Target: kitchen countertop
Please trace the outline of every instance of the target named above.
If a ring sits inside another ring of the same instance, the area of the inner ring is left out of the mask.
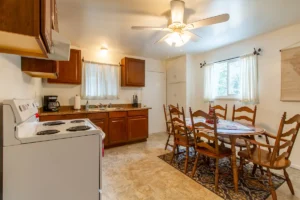
[[[150,107],[142,107],[136,108],[130,107],[132,108],[126,107],[124,108],[117,109],[111,110],[96,110],[93,108],[92,108],[89,110],[88,111],[84,109],[79,110],[69,109],[62,109],[56,112],[47,112],[42,110],[42,108],[39,112],[40,117],[41,116],[58,115],[76,114],[84,114],[93,113],[110,112],[114,112],[129,111],[146,110],[153,109]]]

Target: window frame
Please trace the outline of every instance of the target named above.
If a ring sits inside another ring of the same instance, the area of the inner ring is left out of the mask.
[[[239,58],[233,58],[235,59],[231,59],[226,61],[218,62],[221,63],[226,63],[227,71],[227,95],[225,96],[216,96],[215,99],[218,100],[239,100],[239,98],[240,94],[236,95],[232,94],[229,94],[229,87],[230,83],[229,79],[230,75],[230,69],[229,64],[234,62],[238,62],[239,60]]]

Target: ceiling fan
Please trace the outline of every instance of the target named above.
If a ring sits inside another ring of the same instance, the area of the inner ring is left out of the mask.
[[[201,37],[189,31],[191,30],[201,28],[201,27],[219,23],[225,22],[229,20],[229,14],[224,14],[200,20],[192,23],[186,24],[183,21],[184,18],[185,2],[181,0],[173,0],[170,2],[171,8],[171,24],[166,28],[157,27],[149,26],[132,26],[131,28],[134,30],[154,30],[170,32],[159,40],[156,43],[164,41],[170,45],[170,46],[174,46],[178,47],[183,45],[185,44],[191,39],[194,41],[199,41],[197,40]]]

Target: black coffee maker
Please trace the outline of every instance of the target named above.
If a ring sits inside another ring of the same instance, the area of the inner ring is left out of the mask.
[[[44,96],[44,100],[43,109],[45,111],[55,112],[59,110],[60,106],[60,104],[57,100],[58,97],[56,96]]]

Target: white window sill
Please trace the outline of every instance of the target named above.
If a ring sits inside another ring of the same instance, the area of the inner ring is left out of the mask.
[[[222,97],[216,97],[215,100],[227,100],[234,101],[238,101],[241,100],[237,97],[233,96],[224,96]]]

